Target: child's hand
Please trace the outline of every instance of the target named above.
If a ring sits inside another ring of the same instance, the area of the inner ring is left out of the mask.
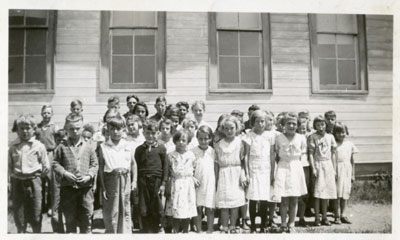
[[[64,178],[69,182],[73,183],[77,181],[77,179],[75,175],[70,172],[66,171],[65,171],[63,175]]]
[[[270,185],[273,186],[274,184],[274,177],[275,176],[271,175],[270,180]]]
[[[312,172],[314,178],[317,178],[318,174],[317,176],[317,172],[318,171],[314,170]]]
[[[83,177],[81,176],[77,178],[77,182],[84,184],[90,181],[91,177],[88,175],[84,176]]]
[[[103,196],[105,200],[108,200],[108,195],[106,191],[107,190],[103,190]]]
[[[131,191],[135,191],[137,188],[137,182],[135,181],[136,182],[132,182],[131,187]]]
[[[192,177],[195,187],[199,187],[200,186],[200,182],[197,178],[193,177]]]
[[[163,185],[161,185],[158,193],[160,195],[164,195],[165,191],[165,186]]]
[[[248,181],[246,177],[242,177],[240,183],[240,184],[242,188],[246,188],[248,184]]]

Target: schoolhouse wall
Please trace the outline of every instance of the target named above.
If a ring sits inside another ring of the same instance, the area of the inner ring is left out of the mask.
[[[364,96],[353,97],[331,96],[314,96],[311,92],[310,48],[308,20],[308,14],[270,14],[271,46],[272,93],[232,94],[209,94],[208,89],[208,13],[166,12],[166,97],[169,103],[185,100],[191,103],[195,100],[203,100],[206,104],[205,120],[215,126],[219,115],[237,109],[247,113],[247,108],[252,104],[258,104],[261,108],[271,110],[276,114],[282,111],[296,111],[308,109],[312,117],[330,110],[336,111],[338,120],[345,122],[349,126],[350,132],[349,139],[357,145],[360,151],[356,159],[359,163],[376,162],[392,162],[392,54],[393,44],[392,40],[393,18],[389,16],[366,15],[366,24],[368,67],[368,83],[369,93]],[[33,113],[40,120],[40,109],[43,104],[52,104],[54,108],[53,120],[61,126],[69,110],[69,104],[72,99],[77,98],[83,101],[85,122],[97,123],[106,111],[106,99],[112,95],[121,96],[121,112],[126,112],[125,99],[127,94],[107,94],[99,93],[100,41],[100,11],[59,11],[56,35],[54,94],[39,95],[25,94],[9,94],[9,130],[17,115],[23,112]],[[151,114],[155,112],[153,105],[156,95],[139,93],[139,97],[148,103]],[[15,134],[9,133],[9,140],[15,138]]]

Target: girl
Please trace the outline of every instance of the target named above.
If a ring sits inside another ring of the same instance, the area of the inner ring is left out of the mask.
[[[208,123],[203,120],[203,115],[205,111],[205,105],[203,101],[196,101],[192,104],[191,109],[197,122],[199,127],[203,125],[207,125],[207,126],[211,127]]]
[[[188,133],[190,136],[191,140],[188,145],[188,150],[190,150],[199,145],[198,144],[197,138],[193,137],[197,134],[196,133],[198,126],[198,122],[192,117],[188,116],[184,121],[183,119],[182,125],[183,129],[185,129]]]
[[[245,193],[244,189],[247,185],[247,181],[245,175],[245,150],[244,145],[241,140],[237,135],[240,130],[240,124],[236,117],[229,115],[221,121],[221,129],[224,134],[224,138],[217,143],[215,147],[217,162],[216,167],[217,179],[216,207],[221,209],[222,232],[227,233],[228,231],[231,233],[236,233],[235,225],[238,215],[238,209],[245,204]]]
[[[333,128],[333,132],[338,146],[337,147],[337,196],[335,212],[335,223],[339,224],[342,223],[351,224],[351,221],[346,217],[345,213],[347,202],[350,196],[351,188],[351,184],[355,178],[354,161],[353,154],[358,153],[358,150],[352,142],[345,140],[345,136],[348,135],[348,131],[347,126],[337,121]],[[339,213],[339,206],[340,208],[340,216]]]
[[[100,145],[99,158],[99,177],[103,192],[103,220],[105,225],[106,233],[131,233],[131,222],[130,197],[131,191],[136,190],[137,171],[134,154],[130,143],[122,138],[122,136],[125,126],[125,122],[122,116],[118,114],[107,121],[107,128],[109,139]]]
[[[247,197],[250,201],[250,210],[251,230],[252,234],[256,232],[255,220],[257,212],[256,213],[257,204],[259,204],[259,212],[261,215],[261,232],[264,232],[264,228],[266,227],[266,221],[268,205],[271,196],[270,187],[273,183],[274,179],[275,158],[274,145],[265,133],[266,119],[266,113],[260,110],[256,110],[251,114],[250,123],[253,127],[251,131],[245,136],[244,140],[247,144],[248,152],[247,164],[246,164],[248,175],[249,185],[247,191]],[[273,211],[275,207],[269,208]]]
[[[188,233],[189,223],[191,217],[197,216],[196,203],[196,198],[195,185],[198,187],[199,181],[192,176],[194,171],[193,166],[195,160],[195,156],[192,151],[187,151],[187,146],[191,139],[187,131],[183,130],[179,130],[173,137],[173,141],[176,146],[176,150],[168,154],[170,173],[171,173],[170,177],[172,178],[171,185],[171,197],[166,210],[167,215],[172,215],[173,219],[173,232],[178,233],[182,228],[184,233]]]
[[[298,203],[298,212],[297,212],[299,219],[299,225],[305,227],[307,226],[304,216],[305,214],[306,208],[308,204],[308,195],[310,194],[307,194],[300,197],[299,196]],[[308,160],[308,156],[306,154],[301,156],[301,161],[303,168],[306,184],[308,192],[309,192],[310,187],[310,165]],[[308,122],[305,118],[301,118],[299,117],[297,133],[301,135],[306,139],[307,128]]]
[[[312,175],[315,179],[314,184],[314,195],[315,199],[314,203],[315,217],[315,226],[319,226],[321,225],[319,217],[320,206],[321,204],[322,216],[322,224],[327,226],[331,225],[326,216],[328,199],[337,199],[337,193],[335,180],[336,176],[334,155],[336,150],[336,141],[332,135],[326,133],[326,123],[324,117],[318,115],[313,122],[313,128],[317,131],[308,137],[308,146],[309,158],[312,170]]]
[[[307,189],[303,169],[301,162],[301,156],[306,153],[306,142],[304,137],[296,133],[298,119],[296,114],[292,113],[285,114],[281,121],[281,126],[283,127],[284,133],[276,137],[275,148],[277,153],[278,163],[274,185],[274,197],[281,200],[280,213],[282,222],[281,227],[282,232],[293,232],[297,208],[298,197],[307,194]],[[289,211],[289,220],[287,224],[286,219],[288,209]]]
[[[167,150],[167,154],[174,151],[175,149],[175,145],[172,138],[172,121],[168,119],[165,119],[160,122],[159,126],[161,134],[159,135],[158,142],[160,144],[164,144]]]
[[[149,114],[149,113],[147,105],[143,102],[138,102],[133,109],[133,113],[139,117],[141,119],[142,123],[142,124],[146,121]]]
[[[197,215],[196,224],[197,232],[201,232],[201,223],[203,212],[204,207],[207,218],[207,233],[212,233],[213,231],[215,200],[216,185],[215,184],[215,173],[214,169],[215,159],[216,158],[214,149],[210,145],[212,142],[213,136],[211,128],[208,127],[208,126],[202,125],[197,132],[197,137],[199,145],[192,150],[195,156],[195,171],[194,175],[197,180],[199,180],[199,185],[196,189],[196,200],[198,216]]]

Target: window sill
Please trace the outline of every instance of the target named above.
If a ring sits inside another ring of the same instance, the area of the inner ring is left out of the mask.
[[[209,93],[212,94],[233,94],[231,93],[238,94],[250,94],[248,93],[255,94],[272,94],[272,90],[270,89],[209,89]]]
[[[45,94],[45,95],[49,94],[53,94],[55,93],[54,89],[9,89],[9,94]]]
[[[321,96],[340,97],[345,97],[360,96],[364,96],[368,95],[369,92],[366,90],[352,90],[346,91],[328,90],[321,90],[319,91],[314,91],[312,92],[312,96]]]
[[[106,93],[104,94],[111,93],[165,93],[167,92],[166,89],[132,89],[126,88],[128,89],[102,89],[101,88],[100,93]]]

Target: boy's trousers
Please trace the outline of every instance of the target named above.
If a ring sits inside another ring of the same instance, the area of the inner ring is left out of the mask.
[[[160,177],[150,176],[140,176],[138,180],[139,200],[140,211],[142,218],[144,230],[147,232],[158,233],[160,221],[163,214],[163,209],[161,199],[159,195],[159,190],[162,182]]]
[[[93,189],[90,185],[90,187],[75,188],[71,186],[65,186],[61,187],[60,198],[60,207],[65,217],[66,223],[66,233],[77,233],[77,227],[79,227],[81,233],[91,233],[91,219],[93,212],[93,204],[94,200],[93,195]]]
[[[31,225],[33,233],[41,233],[41,225],[42,217],[41,213],[42,209],[42,180],[40,176],[37,176],[31,179],[22,180],[11,177],[12,199],[15,223],[17,227],[18,233],[26,233],[27,223]]]

